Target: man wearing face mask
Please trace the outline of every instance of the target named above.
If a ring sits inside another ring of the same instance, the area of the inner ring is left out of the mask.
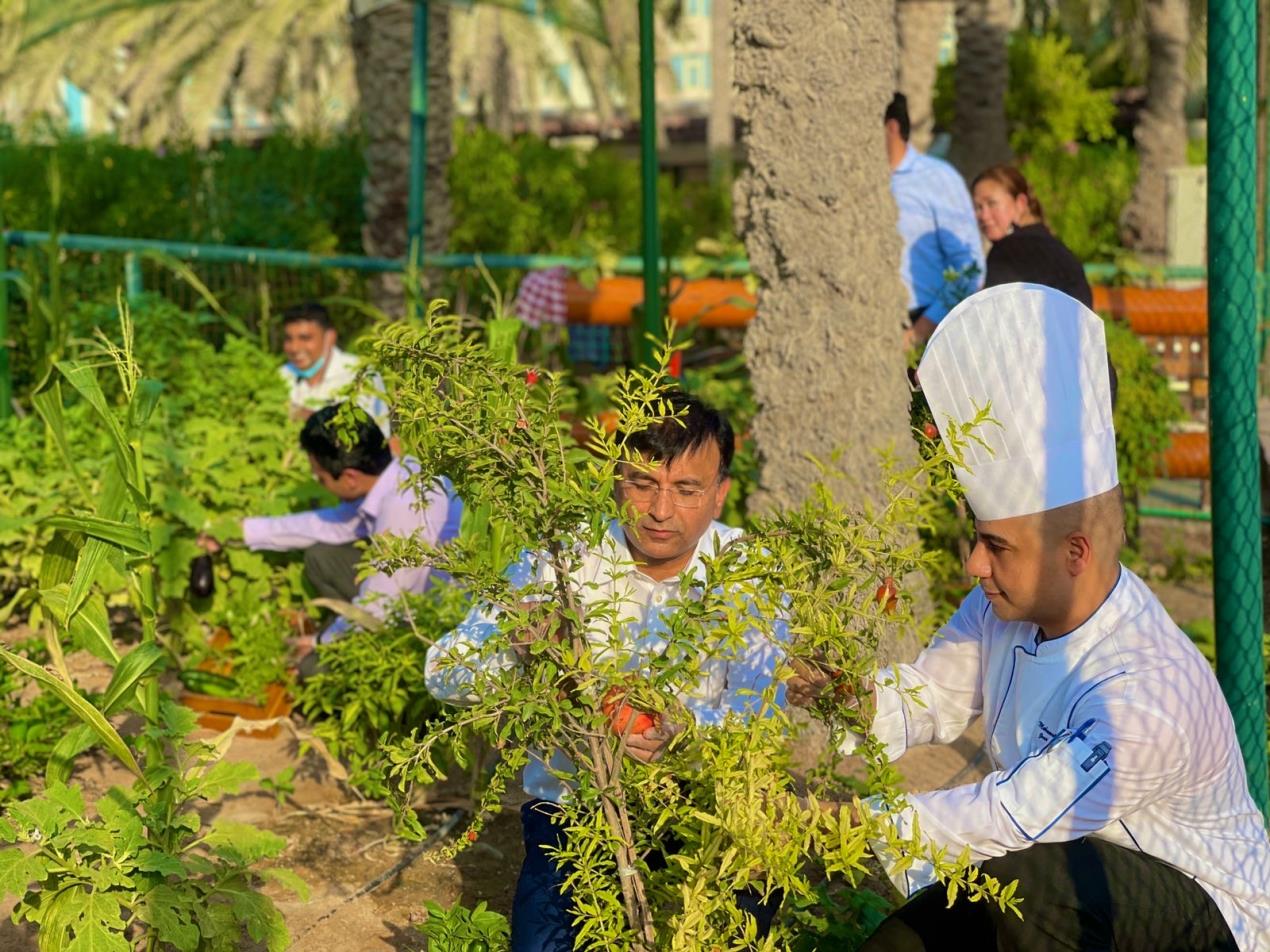
[[[346,390],[354,383],[359,365],[358,359],[337,347],[337,333],[332,325],[327,308],[316,302],[307,302],[287,309],[283,314],[283,349],[288,362],[279,371],[290,388],[290,405],[292,418],[306,421],[315,411],[338,401],[347,395]],[[382,398],[374,394],[361,394],[356,402],[374,418],[386,437],[390,436],[389,408]],[[372,376],[369,383],[374,390],[383,391],[382,381],[376,376]]]

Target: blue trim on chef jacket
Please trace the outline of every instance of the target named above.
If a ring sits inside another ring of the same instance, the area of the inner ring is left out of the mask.
[[[1087,787],[1060,812],[1054,818],[1047,826],[1034,836],[1029,835],[1017,821],[1006,806],[1002,803],[1002,809],[1020,832],[1029,842],[1036,842],[1055,825],[1082,799],[1096,787],[1111,772],[1109,766],[1094,782]]]

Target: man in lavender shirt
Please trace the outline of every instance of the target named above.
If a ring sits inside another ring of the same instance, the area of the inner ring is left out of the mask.
[[[275,551],[304,550],[306,574],[319,596],[352,602],[379,618],[401,593],[424,591],[430,583],[430,566],[408,567],[389,573],[375,572],[358,584],[356,578],[362,551],[355,543],[379,535],[413,536],[428,544],[441,544],[457,536],[463,507],[448,479],[441,477],[421,492],[410,484],[420,467],[413,458],[394,459],[381,431],[372,418],[360,407],[337,404],[318,409],[307,420],[299,438],[317,481],[342,501],[334,507],[282,516],[244,518],[241,524],[242,541],[249,549]],[[317,637],[317,643],[327,643],[348,634],[350,623],[341,615]],[[210,552],[219,549],[219,543],[205,535],[200,541]],[[311,657],[301,663],[301,676],[316,670]],[[346,422],[350,413],[354,424],[350,433]]]

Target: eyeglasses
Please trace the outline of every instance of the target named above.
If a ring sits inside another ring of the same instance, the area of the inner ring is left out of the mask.
[[[668,493],[674,507],[684,509],[698,509],[702,507],[704,499],[709,489],[692,489],[677,487],[662,487],[652,481],[624,479],[619,482],[627,500],[640,506],[653,504],[661,492]]]

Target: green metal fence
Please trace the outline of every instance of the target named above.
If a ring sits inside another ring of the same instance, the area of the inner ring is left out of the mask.
[[[1257,411],[1257,316],[1261,308],[1256,279],[1257,235],[1257,145],[1256,141],[1257,5],[1239,0],[1209,0],[1208,110],[1209,120],[1208,210],[1210,385],[1210,438],[1212,467],[1214,588],[1218,678],[1231,709],[1248,773],[1249,788],[1264,813],[1270,808],[1270,783],[1266,754],[1266,685],[1262,642],[1264,633],[1261,510],[1260,457]]]

